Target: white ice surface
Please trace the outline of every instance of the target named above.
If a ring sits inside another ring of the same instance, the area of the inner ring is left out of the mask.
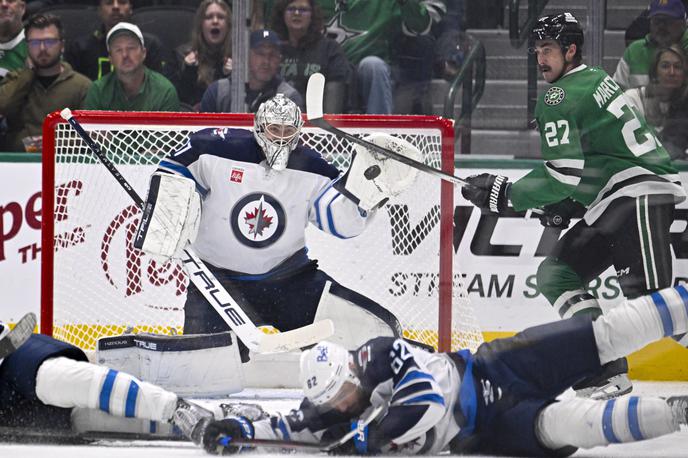
[[[77,458],[86,457],[107,458],[148,458],[199,457],[210,456],[190,443],[158,441],[108,441],[97,444],[73,446],[69,445],[24,445],[0,443],[0,457],[25,458]],[[577,452],[574,457],[667,457],[684,458],[688,456],[688,429],[684,428],[678,433],[648,441],[602,447]],[[286,410],[298,404],[299,392],[295,390],[253,390],[244,392],[239,396],[232,396],[231,401],[258,402],[268,410]],[[655,395],[659,396],[688,395],[688,383],[650,382],[635,382],[634,395]],[[264,454],[250,453],[251,457],[266,457],[273,458],[281,454]],[[289,454],[290,457],[309,456],[300,454]]]

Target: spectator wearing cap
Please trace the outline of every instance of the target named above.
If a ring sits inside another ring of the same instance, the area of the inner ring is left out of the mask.
[[[622,58],[619,62],[613,77],[616,82],[625,89],[646,86],[649,82],[649,72],[656,50],[660,47],[668,47],[674,44],[679,44],[684,50],[688,50],[688,32],[686,28],[686,10],[681,0],[652,0],[649,7],[648,14],[650,21],[650,32],[645,38],[634,41],[627,47]]]
[[[0,86],[0,110],[7,118],[8,132],[1,150],[6,151],[19,151],[40,152],[42,143],[41,138],[43,121],[47,114],[68,107],[75,109],[81,108],[92,81],[71,69],[68,63],[62,61],[61,57],[64,46],[62,27],[59,17],[49,14],[37,14],[30,17],[25,30],[29,56],[29,66],[9,73]]]
[[[250,49],[248,63],[248,71],[249,75],[245,90],[246,96],[245,102],[250,112],[256,112],[259,106],[265,101],[271,98],[278,93],[282,93],[293,101],[303,109],[305,107],[303,98],[296,89],[281,78],[279,73],[282,56],[280,50],[281,43],[277,34],[270,30],[263,29],[252,32],[249,39]],[[201,103],[201,111],[208,112],[231,112],[231,76],[212,82],[204,94]]]
[[[113,72],[94,82],[87,94],[84,105],[85,109],[127,111],[179,111],[180,104],[176,90],[170,81],[159,73],[147,68],[144,64],[146,53],[145,43],[141,31],[136,25],[125,22],[120,22],[111,29],[106,39],[110,59],[114,68]]]
[[[24,67],[28,54],[22,18],[25,11],[25,2],[22,0],[8,0],[4,1],[0,1],[0,82],[8,72]]]
[[[109,32],[117,23],[129,20],[133,13],[133,0],[99,0],[98,12],[101,22],[90,34],[86,34],[67,44],[65,58],[75,70],[85,75],[94,81],[101,78],[111,72],[112,68],[106,43],[106,37]],[[157,36],[147,33],[143,33],[147,50],[145,63],[147,67],[163,74],[168,78],[172,78],[175,71],[173,63],[174,56],[171,50],[165,47]]]

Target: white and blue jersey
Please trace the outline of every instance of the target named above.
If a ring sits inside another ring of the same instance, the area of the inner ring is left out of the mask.
[[[198,236],[193,246],[201,258],[214,266],[231,271],[254,275],[265,274],[302,251],[298,262],[290,262],[289,269],[295,269],[308,262],[305,253],[305,229],[310,222],[323,231],[340,238],[348,238],[361,234],[369,218],[356,204],[333,187],[341,173],[313,150],[301,145],[291,152],[287,167],[284,171],[271,170],[266,164],[265,156],[249,130],[222,128],[210,128],[191,134],[185,147],[163,160],[159,165],[159,169],[194,179],[203,198],[201,222]]]

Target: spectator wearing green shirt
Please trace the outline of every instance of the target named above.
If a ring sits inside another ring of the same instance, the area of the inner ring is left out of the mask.
[[[684,50],[688,50],[688,32],[686,28],[686,10],[681,0],[651,0],[648,16],[650,20],[650,32],[646,37],[631,43],[626,49],[622,58],[618,64],[613,79],[624,89],[646,86],[649,82],[649,72],[657,47],[668,47],[674,44],[679,44]]]
[[[25,10],[25,2],[22,0],[0,0],[0,81],[12,70],[23,68],[27,59],[28,53],[22,20]]]
[[[144,64],[146,53],[143,36],[140,30],[136,25],[125,22],[121,22],[110,30],[106,39],[108,50],[114,71],[93,83],[86,97],[84,108],[97,110],[136,111],[179,111],[180,103],[176,90],[170,81],[161,74],[147,68]]]

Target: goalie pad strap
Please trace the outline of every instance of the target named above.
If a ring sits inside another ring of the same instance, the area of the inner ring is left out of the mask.
[[[188,241],[193,241],[197,235],[200,219],[200,197],[196,190],[194,181],[184,177],[165,173],[156,172],[151,177],[147,199],[143,209],[143,215],[134,242],[135,247],[147,253],[167,258],[172,257],[181,257],[184,248]]]

